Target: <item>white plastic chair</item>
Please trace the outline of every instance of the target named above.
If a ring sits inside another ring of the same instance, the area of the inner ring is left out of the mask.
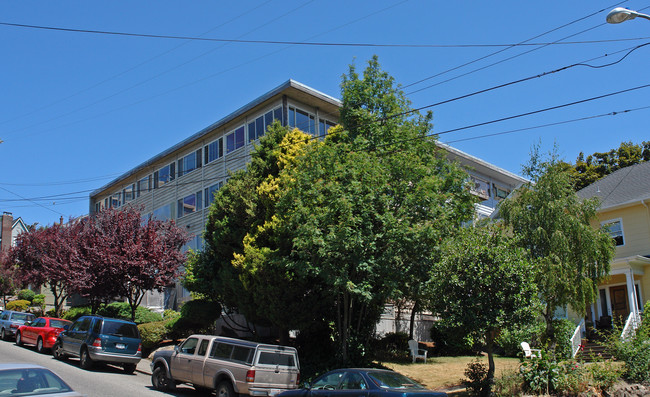
[[[424,359],[424,363],[426,363],[427,355],[427,350],[423,349],[419,349],[419,346],[417,341],[413,340],[409,340],[408,342],[409,348],[412,358],[412,362],[415,363],[418,358]]]
[[[521,346],[524,353],[524,358],[528,359],[537,358],[541,358],[541,350],[539,349],[531,349],[528,343],[526,342],[521,342]]]

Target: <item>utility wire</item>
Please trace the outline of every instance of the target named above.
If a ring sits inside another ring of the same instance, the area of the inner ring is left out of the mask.
[[[35,201],[26,198],[1,186],[0,185],[0,189],[1,189],[9,193],[19,197],[27,201],[33,202],[36,205],[46,209],[59,215],[64,216],[64,214],[60,212],[45,206]]]
[[[48,108],[72,98],[124,75],[152,61],[170,53],[186,45],[192,41],[188,40],[135,65],[123,71],[104,79],[99,82],[92,85],[67,96],[54,101],[31,111],[4,121],[0,122],[1,125],[23,118]],[[201,34],[199,37],[202,37],[213,31],[218,29],[232,22],[269,3],[274,0],[269,0],[256,6],[216,26]]]
[[[569,26],[598,14],[604,11],[620,5],[630,0],[625,0],[625,1],[617,3],[588,15],[542,33],[520,42],[516,45],[504,48],[460,65],[454,67],[435,74],[421,79],[412,83],[402,86],[402,89],[407,88],[440,76],[469,65],[496,55],[502,52],[506,51],[524,44],[541,37]],[[495,65],[496,63],[488,66]],[[564,39],[560,39],[559,41]]]
[[[4,22],[0,22],[0,25],[15,27],[70,32],[135,37],[168,39],[201,41],[235,43],[244,44],[267,44],[276,45],[309,46],[348,47],[381,47],[404,48],[478,48],[501,47],[526,46],[535,46],[555,44],[569,45],[580,44],[589,44],[641,40],[647,40],[649,37],[595,40],[568,42],[558,43],[554,42],[516,43],[490,44],[409,44],[399,43],[395,44],[383,43],[360,43],[326,42],[290,41],[274,40],[253,40],[197,37],[191,36],[160,35],[152,34],[106,31],[85,29],[78,29]]]

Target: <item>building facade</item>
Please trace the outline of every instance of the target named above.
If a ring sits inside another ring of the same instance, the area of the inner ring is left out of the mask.
[[[620,169],[579,191],[578,195],[583,198],[600,198],[600,206],[598,210],[598,219],[593,222],[593,227],[606,228],[616,245],[616,253],[611,265],[609,276],[599,286],[597,301],[588,308],[586,319],[598,327],[609,327],[613,321],[623,326],[629,319],[633,319],[643,312],[645,303],[650,293],[650,275],[645,273],[650,270],[650,161]]]
[[[201,236],[204,229],[213,195],[226,181],[231,173],[244,168],[249,162],[254,143],[265,133],[267,126],[277,119],[285,126],[296,127],[315,136],[324,137],[328,129],[338,123],[341,104],[339,100],[295,81],[289,80],[213,124],[141,164],[90,194],[90,215],[106,208],[119,208],[125,205],[132,205],[142,209],[143,218],[151,217],[162,220],[173,219],[194,237],[187,247],[200,250],[202,246]],[[474,192],[482,201],[477,206],[477,217],[489,217],[498,202],[526,180],[518,176],[446,145],[438,144],[447,151],[449,159],[461,163],[469,172]],[[163,294],[151,293],[143,299],[143,305],[154,308],[175,308],[177,304],[189,299],[189,294],[179,286]],[[399,327],[393,315],[393,323],[386,323],[386,332]]]

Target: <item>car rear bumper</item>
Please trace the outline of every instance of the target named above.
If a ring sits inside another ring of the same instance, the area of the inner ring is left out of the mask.
[[[90,357],[94,361],[98,361],[111,363],[122,364],[137,364],[141,359],[141,353],[137,353],[136,355],[129,354],[107,353],[101,350],[97,349],[90,348],[88,352]]]
[[[259,397],[269,396],[270,397],[274,396],[280,393],[292,389],[280,388],[265,388],[249,387],[248,389],[248,393],[250,396]]]

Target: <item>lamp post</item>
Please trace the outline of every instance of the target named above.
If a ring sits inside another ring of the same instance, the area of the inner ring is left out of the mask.
[[[645,14],[641,13],[621,7],[617,7],[609,12],[606,18],[607,22],[611,24],[616,24],[639,17],[650,20],[650,15]]]

